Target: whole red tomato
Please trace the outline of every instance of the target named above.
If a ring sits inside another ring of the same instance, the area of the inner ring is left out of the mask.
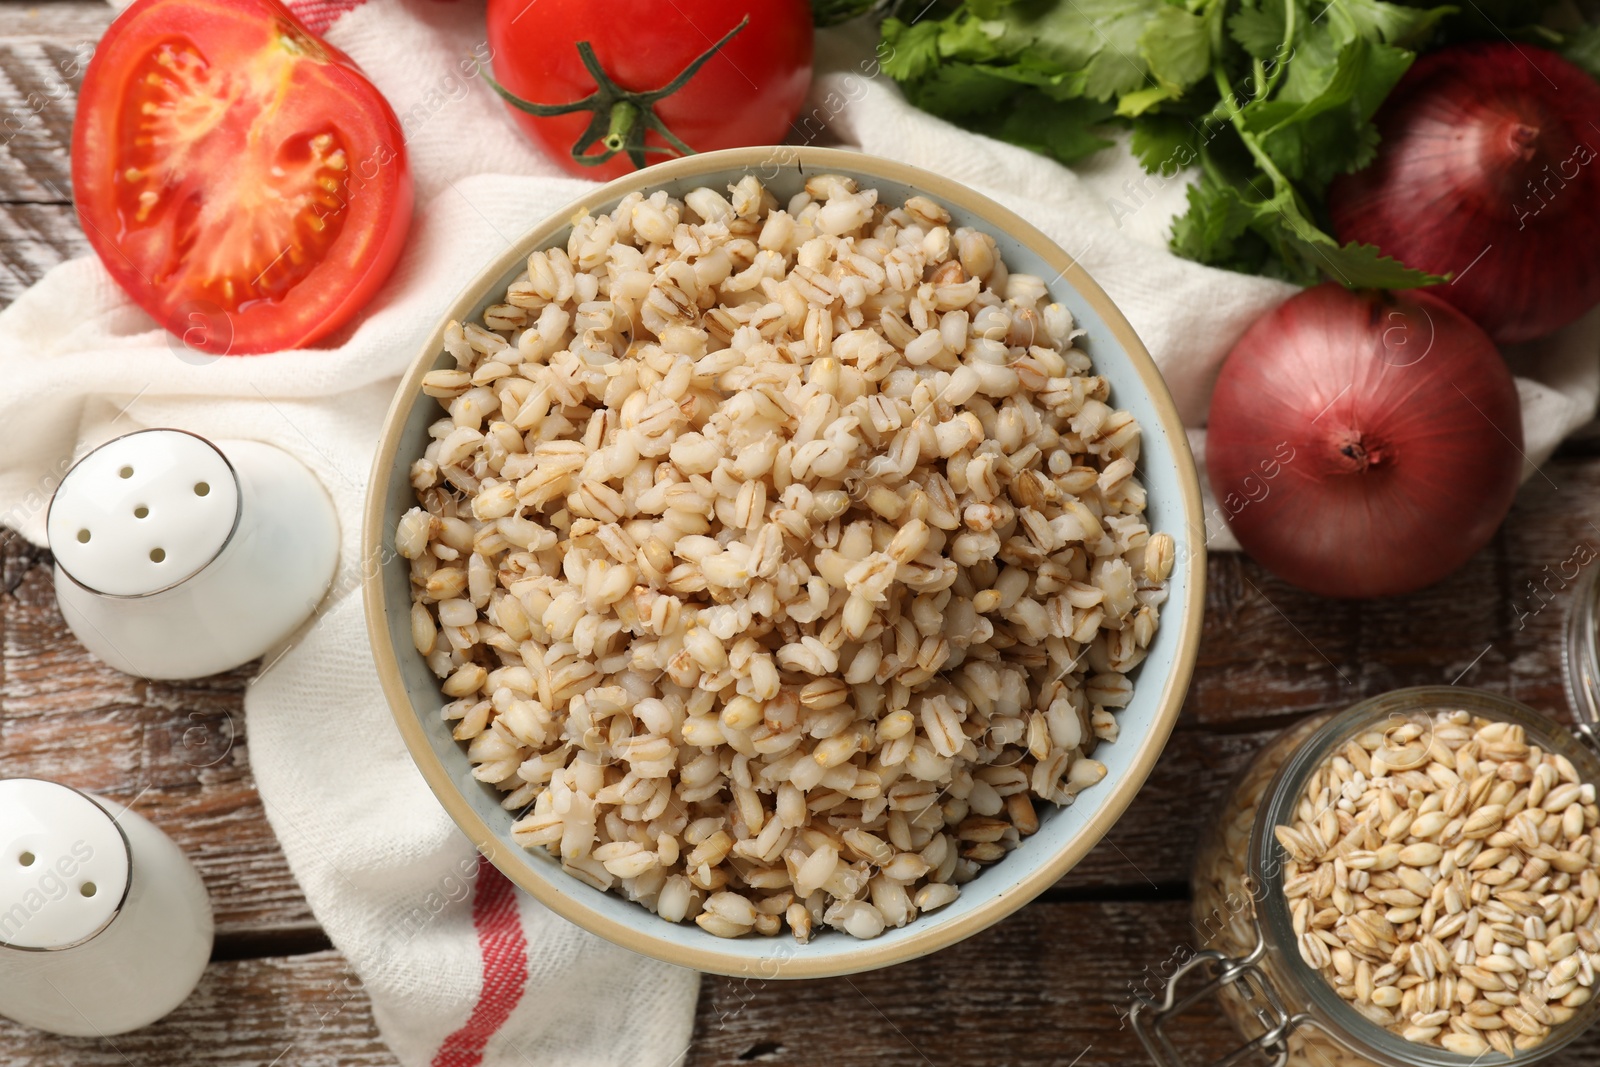
[[[118,17],[100,43],[81,85],[72,146],[72,173],[77,210],[87,236],[109,272],[136,302],[190,347],[217,354],[264,352],[307,345],[347,322],[380,288],[402,249],[412,213],[413,189],[401,128],[389,104],[346,55],[314,36],[274,0],[138,0]]]
[[[505,93],[545,113],[538,116],[507,102],[526,134],[571,173],[601,181],[688,150],[696,152],[781,142],[787,135],[810,85],[813,49],[812,19],[808,0],[628,0],[489,0],[487,16],[494,77]],[[687,80],[666,95],[659,94],[687,73]]]

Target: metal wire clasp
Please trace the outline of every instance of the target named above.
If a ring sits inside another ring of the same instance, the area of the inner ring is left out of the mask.
[[[1578,721],[1574,732],[1592,750],[1600,755],[1600,580],[1600,569],[1591,568],[1574,590],[1564,621],[1562,655],[1568,698]]]
[[[1267,950],[1261,940],[1245,958],[1234,958],[1213,950],[1200,951],[1182,964],[1166,982],[1160,1001],[1138,994],[1129,1013],[1130,1024],[1157,1067],[1190,1067],[1166,1033],[1167,1022],[1201,1000],[1218,995],[1228,986],[1262,1026],[1261,1034],[1228,1054],[1213,1061],[1208,1067],[1232,1067],[1253,1054],[1261,1054],[1272,1067],[1285,1067],[1289,1054],[1287,1038],[1304,1017],[1290,1014],[1258,965]],[[1202,968],[1210,969],[1209,980],[1180,996],[1180,988],[1187,975]]]

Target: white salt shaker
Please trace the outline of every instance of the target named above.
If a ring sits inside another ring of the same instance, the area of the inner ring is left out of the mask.
[[[54,782],[20,778],[0,781],[0,1014],[32,1027],[72,1036],[106,1036],[145,1026],[170,1012],[191,993],[208,961],[213,939],[213,917],[202,879],[175,843],[140,815]]]
[[[85,647],[116,670],[157,680],[193,678],[228,670],[260,656],[292,634],[315,609],[331,583],[338,559],[338,526],[332,503],[312,473],[287,453],[263,443],[239,440],[211,441],[179,429],[151,429],[116,438],[83,457],[67,474],[53,497],[46,524],[55,564],[55,590],[66,622]]]

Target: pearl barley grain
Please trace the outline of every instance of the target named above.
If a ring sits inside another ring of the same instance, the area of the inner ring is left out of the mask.
[[[1507,1055],[1536,1048],[1591,995],[1600,946],[1600,828],[1593,783],[1580,783],[1571,761],[1532,745],[1517,725],[1445,709],[1354,740],[1311,775],[1292,825],[1274,828],[1287,857],[1282,884],[1296,919],[1301,955],[1360,1014],[1408,1040],[1473,1057],[1494,1050]]]
[[[1045,803],[1064,806],[1107,776],[1096,746],[1111,743],[1158,622],[1176,552],[1172,536],[1148,530],[1138,469],[1140,431],[1073,340],[1080,331],[1040,278],[1008,272],[991,236],[953,223],[944,208],[922,196],[893,207],[845,176],[816,175],[784,205],[751,176],[728,189],[628,195],[610,214],[575,219],[566,246],[537,251],[482,324],[451,324],[444,341],[458,368],[429,372],[422,388],[444,408],[410,474],[419,505],[401,518],[394,543],[411,568],[413,642],[444,682],[445,716],[481,778],[501,790],[516,842],[553,851],[574,876],[721,937],[772,936],[785,926],[802,943],[823,927],[870,939],[954,901],[961,885],[1038,830]]]

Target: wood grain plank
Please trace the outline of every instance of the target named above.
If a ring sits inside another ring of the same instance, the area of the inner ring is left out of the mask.
[[[0,304],[8,303],[56,263],[89,251],[71,207],[70,144],[77,90],[97,40],[116,12],[109,5],[78,0],[40,5],[0,2]]]
[[[70,143],[78,87],[103,25],[85,27],[81,34],[53,32],[50,36],[6,39],[0,47],[0,201],[60,203],[70,199]],[[102,6],[108,24],[111,8]]]
[[[707,978],[685,1067],[732,1067],[753,1062],[803,1067],[879,1067],[926,1064],[935,1067],[1067,1067],[1142,1067],[1148,1062],[1123,1017],[1133,992],[1156,989],[1162,976],[1193,947],[1186,903],[1037,903],[983,934],[927,958],[871,974],[798,982]],[[26,1067],[162,1067],[177,1063],[291,1063],[301,1067],[389,1067],[397,1062],[379,1041],[366,994],[336,952],[213,963],[195,994],[171,1016],[154,1026],[109,1040],[57,1038],[0,1021],[0,1045],[8,1064]],[[1232,1048],[1237,1038],[1213,1006],[1202,1005],[1180,1019],[1173,1032],[1192,1063],[1206,1063]],[[1551,1067],[1580,1067],[1600,1059],[1600,1030],[1545,1062]]]
[[[99,38],[117,12],[109,5],[88,0],[69,0],[41,5],[9,2],[0,3],[0,203],[66,203],[70,198],[70,142],[78,89],[85,68]]]
[[[1184,891],[1189,881],[1195,841],[1202,827],[1209,823],[1227,785],[1276,730],[1218,734],[1201,729],[1181,729],[1173,735],[1153,772],[1122,817],[1102,841],[1056,884],[1056,889],[1091,892],[1113,899],[1127,888],[1142,893]]]
[[[1520,490],[1511,513],[1495,539],[1459,572],[1435,586],[1412,595],[1365,602],[1329,600],[1299,592],[1237,554],[1211,560],[1205,633],[1184,722],[1217,729],[1252,729],[1263,720],[1337,707],[1401,686],[1464,684],[1507,693],[1563,718],[1568,715],[1560,665],[1562,621],[1579,574],[1600,557],[1600,466],[1581,444],[1552,460]]]
[[[333,951],[296,956],[211,963],[195,993],[171,1015],[152,1026],[110,1038],[65,1038],[44,1034],[0,1018],[0,1057],[11,1067],[172,1067],[179,1064],[248,1064],[257,1067],[395,1067],[399,1062],[381,1041],[372,1018],[370,1001],[342,957]]]
[[[718,1067],[752,1062],[839,1067],[898,1065],[1058,1065],[1131,1067],[1148,1063],[1133,1033],[1122,1022],[1134,988],[1157,988],[1158,976],[1190,936],[1183,902],[1152,904],[1037,904],[962,944],[921,960],[877,972],[845,978],[785,983],[708,980],[700,1002],[689,1067]],[[1208,1062],[1236,1041],[1221,1015],[1207,1009],[1184,1018],[1179,1044],[1198,1063]]]
[[[1036,1065],[1060,1067],[1143,1067],[1150,1062],[1123,1021],[1132,992],[1159,989],[1162,976],[1193,949],[1186,902],[1159,903],[1036,904],[989,931],[927,958],[882,971],[848,978],[785,983],[708,980],[702,994],[688,1067],[730,1067],[755,1062],[811,1067]],[[1181,1017],[1170,1031],[1191,1064],[1206,1064],[1237,1046],[1238,1039],[1214,1007],[1207,1005]],[[1551,1067],[1591,1065],[1600,1057],[1600,1031],[1592,1031],[1545,1062]]]
[[[116,9],[100,0],[0,0],[0,39],[49,39],[53,40],[86,38],[95,41],[117,13]]]
[[[1563,718],[1569,718],[1561,654],[1566,611],[1579,583],[1600,565],[1600,463],[1594,460],[1558,459],[1524,487],[1512,517],[1500,534],[1504,544],[1508,594],[1503,638],[1507,668],[1507,692],[1537,708],[1560,711]]]
[[[90,248],[78,226],[74,210],[69,204],[34,203],[15,203],[7,205],[0,203],[0,305],[8,304],[50,269],[64,260],[89,253]]]
[[[266,820],[249,768],[241,700],[252,669],[186,683],[151,682],[122,675],[89,656],[66,628],[55,601],[48,553],[9,537],[0,553],[5,563],[0,612],[4,627],[0,658],[0,775],[26,774],[57,780],[131,805],[173,837],[196,863],[210,891],[220,936],[269,928],[314,929],[314,921]]]

